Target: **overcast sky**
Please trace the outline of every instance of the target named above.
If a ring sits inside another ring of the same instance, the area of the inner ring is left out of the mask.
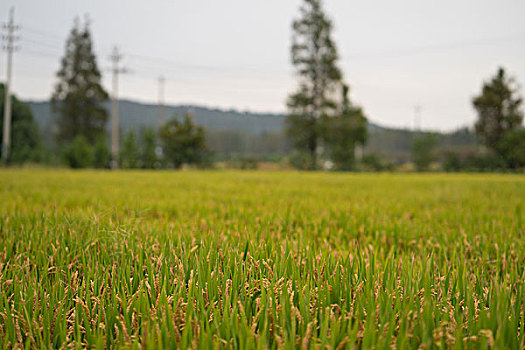
[[[286,96],[295,89],[295,80],[289,57],[292,20],[297,16],[301,0],[52,0],[3,0],[0,4],[0,16],[3,22],[7,21],[9,7],[15,6],[15,21],[21,25],[19,50],[15,55],[13,88],[16,94],[23,99],[47,99],[51,94],[65,39],[71,28],[75,16],[89,15],[98,63],[104,74],[104,85],[110,89],[109,54],[113,45],[118,45],[125,56],[123,63],[131,72],[121,77],[120,97],[147,102],[157,102],[157,76],[166,76],[166,101],[171,104],[192,104],[264,112],[284,112]],[[471,124],[476,119],[470,101],[480,90],[482,82],[495,73],[499,65],[504,66],[520,83],[525,84],[525,0],[386,0],[368,1],[346,0],[325,0],[325,7],[335,26],[334,35],[341,56],[340,65],[351,88],[351,99],[362,106],[371,121],[384,125],[413,128],[415,121],[415,106],[421,106],[422,128],[448,130]],[[4,52],[0,59],[0,79],[5,80],[6,60]]]

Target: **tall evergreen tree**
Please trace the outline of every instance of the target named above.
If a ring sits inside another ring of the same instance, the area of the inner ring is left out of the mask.
[[[296,152],[301,153],[306,160],[303,165],[311,170],[318,167],[318,154],[320,150],[320,121],[325,117],[336,115],[338,111],[338,104],[334,93],[341,85],[342,75],[340,70],[337,66],[338,53],[335,44],[331,38],[332,24],[329,18],[325,14],[322,7],[321,0],[305,0],[300,10],[302,16],[293,23],[293,41],[291,50],[292,62],[296,68],[300,81],[298,89],[295,93],[289,96],[288,102],[287,133],[291,140]]]
[[[517,89],[514,79],[507,76],[503,68],[499,68],[498,73],[488,82],[484,82],[481,94],[473,99],[473,103],[474,107],[478,113],[478,120],[475,125],[476,132],[479,139],[486,147],[501,155],[500,143],[506,133],[522,126],[523,116],[523,112],[520,108],[523,101],[518,95]]]
[[[92,146],[101,136],[105,136],[105,129],[108,118],[107,110],[102,105],[108,98],[108,94],[101,85],[101,74],[98,68],[89,29],[88,21],[82,26],[77,18],[66,43],[66,51],[61,63],[61,67],[57,74],[58,80],[51,101],[54,112],[59,113],[58,124],[59,129],[57,139],[61,143],[70,143],[77,135],[83,135]]]

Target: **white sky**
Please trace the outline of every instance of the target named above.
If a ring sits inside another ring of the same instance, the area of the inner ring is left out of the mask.
[[[15,21],[22,26],[19,51],[15,55],[13,91],[22,99],[47,99],[51,94],[65,40],[72,26],[74,17],[89,14],[94,42],[100,68],[104,69],[104,85],[110,89],[109,54],[113,45],[117,44],[125,55],[123,64],[132,71],[120,79],[120,97],[147,102],[157,102],[157,77],[162,74],[166,77],[166,101],[172,104],[192,104],[264,112],[284,112],[286,97],[296,87],[289,56],[292,20],[297,16],[301,0],[68,0],[3,0],[0,4],[0,20],[7,21],[8,9],[15,5]],[[525,83],[525,1],[521,0],[325,0],[325,8],[335,25],[334,35],[341,55],[340,65],[351,88],[351,98],[362,106],[371,121],[387,126],[414,127],[416,104],[422,107],[422,128],[446,130],[470,124],[476,119],[470,101],[480,90],[482,82],[495,73],[499,65],[504,66],[521,84]],[[5,52],[0,59],[0,79],[5,80]]]

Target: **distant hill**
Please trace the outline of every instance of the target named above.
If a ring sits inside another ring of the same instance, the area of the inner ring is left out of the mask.
[[[194,118],[195,122],[209,129],[221,131],[239,131],[257,134],[264,132],[279,132],[283,129],[284,115],[278,114],[269,114],[240,112],[233,110],[222,110],[203,107],[179,105],[181,106],[165,106],[165,119],[175,116],[182,118],[186,113],[190,113]],[[121,130],[126,131],[132,128],[138,130],[147,127],[156,127],[157,121],[158,109],[157,105],[139,103],[122,99],[119,103],[119,119]],[[48,126],[54,124],[55,117],[54,117],[48,101],[29,101],[28,103],[34,114],[36,120],[40,126]],[[110,113],[110,103],[106,103],[106,107]],[[111,125],[108,122],[108,131]]]
[[[224,110],[195,106],[165,106],[165,118],[177,117],[182,118],[186,113],[190,113],[194,118],[195,122],[205,127],[207,131],[207,142],[209,146],[216,154],[226,156],[234,154],[253,154],[267,157],[272,156],[282,156],[287,154],[290,148],[284,133],[285,114],[270,114],[243,112],[232,110]],[[402,129],[386,128],[369,122],[369,140],[364,153],[376,153],[394,162],[404,162],[410,158],[410,150],[413,140],[420,135],[412,130]],[[157,127],[158,105],[140,103],[123,99],[119,103],[119,117],[121,133],[125,133],[132,129],[139,133],[143,129],[147,127]],[[30,107],[43,135],[44,142],[49,145],[53,143],[53,136],[56,131],[55,118],[47,101],[27,101]],[[465,129],[449,133],[438,133],[441,150],[461,150],[475,148],[476,142],[474,134]],[[105,105],[109,112],[110,107],[109,103]],[[108,132],[111,127],[108,122]]]

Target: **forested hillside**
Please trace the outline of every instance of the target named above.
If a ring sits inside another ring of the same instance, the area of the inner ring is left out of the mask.
[[[166,118],[176,116],[181,119],[186,113],[190,113],[194,118],[195,122],[206,128],[206,138],[208,146],[216,155],[222,158],[240,154],[256,155],[268,159],[281,157],[289,153],[290,147],[284,133],[285,114],[265,114],[215,109],[203,107],[182,105],[180,106],[165,106],[165,112]],[[411,146],[418,133],[407,129],[398,129],[381,127],[375,124],[368,124],[369,137],[364,153],[372,153],[380,155],[392,162],[399,163],[409,160]],[[156,105],[140,103],[124,100],[119,103],[121,132],[125,133],[132,128],[139,133],[147,127],[157,128],[157,120],[158,110]],[[51,146],[54,142],[54,135],[56,131],[55,120],[48,102],[39,102],[29,101],[28,103],[33,112],[43,134],[44,143]],[[457,150],[471,149],[476,146],[475,135],[464,128],[452,133],[438,133],[441,151],[452,149]],[[108,122],[108,131],[111,126]],[[105,107],[110,108],[109,103]]]

